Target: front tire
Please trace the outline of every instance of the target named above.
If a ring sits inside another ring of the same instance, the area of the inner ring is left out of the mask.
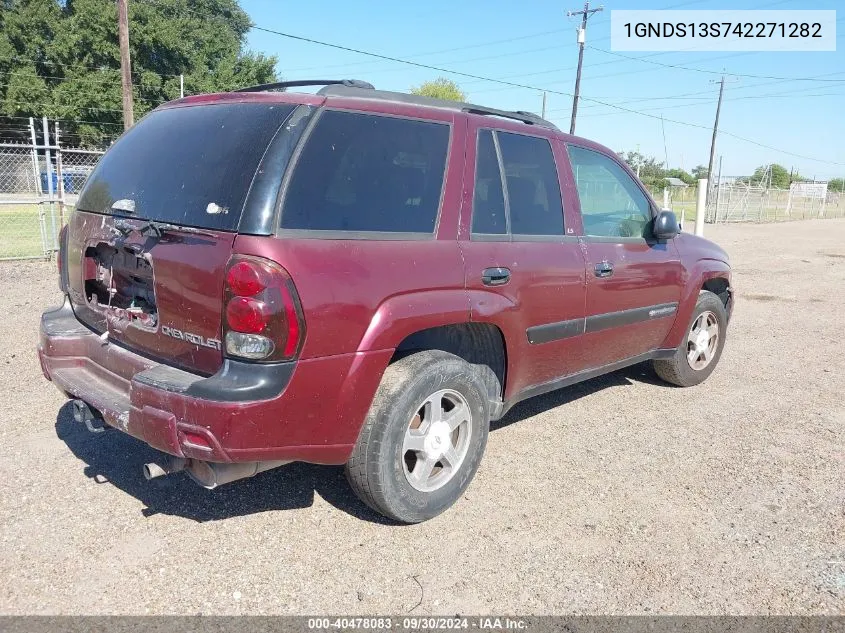
[[[701,290],[686,335],[671,359],[653,361],[653,367],[658,376],[667,382],[682,387],[694,386],[706,380],[714,370],[719,360],[724,346],[727,323],[727,313],[724,305],[717,295],[712,292]]]
[[[386,370],[346,469],[347,478],[355,494],[370,507],[385,516],[403,523],[419,523],[440,514],[456,502],[468,487],[477,470],[486,445],[489,430],[490,408],[487,390],[477,370],[461,358],[445,352],[433,350],[415,353],[392,363]]]

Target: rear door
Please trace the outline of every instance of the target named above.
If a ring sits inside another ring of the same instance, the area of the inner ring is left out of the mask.
[[[559,174],[552,142],[546,136],[485,128],[482,124],[471,127],[468,140],[461,241],[473,320],[494,322],[504,330],[508,345],[507,398],[525,389],[577,371],[581,366],[580,347],[583,333],[585,263],[577,238],[568,234]]]
[[[595,149],[568,144],[567,148],[579,201],[587,266],[586,328],[584,350],[589,367],[599,367],[646,353],[658,347],[673,324],[682,287],[683,271],[675,242],[659,243],[650,236],[654,206],[637,182],[615,157]]]
[[[270,143],[295,108],[294,104],[266,103],[220,103],[161,109],[142,119],[106,153],[86,183],[69,224],[67,248],[68,291],[77,317],[110,341],[118,343],[154,359],[201,373],[213,373],[222,365],[221,322],[224,271],[256,171]]]

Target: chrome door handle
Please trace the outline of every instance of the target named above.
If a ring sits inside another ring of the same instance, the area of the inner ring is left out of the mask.
[[[606,278],[612,276],[613,272],[613,264],[605,260],[595,265],[594,272],[596,277],[601,278]]]

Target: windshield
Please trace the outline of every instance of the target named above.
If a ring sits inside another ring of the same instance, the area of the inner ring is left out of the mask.
[[[153,112],[128,131],[103,157],[86,183],[77,204],[79,210],[206,228],[232,231],[237,230],[247,193],[259,163],[271,139],[296,106],[288,104],[237,103],[171,108]]]

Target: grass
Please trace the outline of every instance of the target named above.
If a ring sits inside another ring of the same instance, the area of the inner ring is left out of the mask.
[[[33,257],[43,256],[44,252],[39,215],[39,204],[0,204],[0,258]],[[44,221],[49,243],[52,243],[52,235],[53,229],[49,207],[45,206],[45,216]],[[58,231],[58,207],[56,207],[56,219]]]

